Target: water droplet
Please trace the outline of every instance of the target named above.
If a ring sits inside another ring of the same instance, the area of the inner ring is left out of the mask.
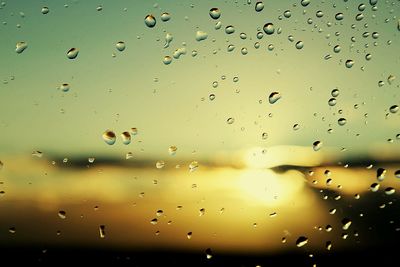
[[[374,6],[375,5],[377,4],[378,0],[369,0],[370,5]]]
[[[124,42],[122,41],[120,41],[116,43],[116,48],[117,50],[122,52],[123,51],[125,50],[126,46]]]
[[[109,145],[111,145],[115,144],[116,140],[116,136],[114,132],[110,130],[106,130],[103,134],[102,137],[105,142]]]
[[[207,248],[205,252],[206,252],[206,257],[207,259],[211,259],[213,257],[212,252],[213,251],[209,248]]]
[[[195,36],[196,41],[200,41],[205,40],[207,39],[208,35],[206,32],[202,31],[197,31],[196,34],[196,38]]]
[[[128,152],[127,154],[126,152],[126,160],[128,160],[132,158],[133,158],[133,153],[132,152]]]
[[[192,172],[193,172],[198,169],[199,165],[197,161],[192,161],[189,165],[189,171]]]
[[[363,4],[359,4],[358,9],[360,11],[364,11],[366,7],[366,5],[362,3]]]
[[[323,143],[320,141],[315,141],[313,144],[313,150],[315,151],[319,151],[322,147]]]
[[[144,20],[146,26],[150,28],[153,28],[156,24],[156,20],[154,16],[150,14],[146,16]]]
[[[300,236],[296,241],[296,246],[298,247],[302,247],[308,243],[308,238],[304,236]]]
[[[387,173],[386,169],[382,168],[378,168],[377,171],[377,179],[378,181],[382,181],[385,179],[386,171]]]
[[[332,97],[338,97],[340,92],[338,89],[333,89],[331,92]]]
[[[16,233],[16,228],[14,227],[10,227],[9,229],[9,233],[14,234]]]
[[[177,147],[175,146],[170,146],[168,150],[169,154],[171,155],[175,155],[177,151]]]
[[[348,60],[346,60],[345,65],[348,69],[349,68],[353,67],[354,63],[354,61],[350,59]]]
[[[170,13],[166,12],[165,12],[161,14],[161,20],[164,22],[166,22],[170,20],[171,18],[171,17]]]
[[[169,65],[172,61],[172,57],[170,56],[165,56],[163,60],[163,62],[165,65]]]
[[[324,13],[322,11],[318,10],[316,13],[316,17],[320,18],[323,17]]]
[[[326,248],[327,250],[331,250],[332,246],[332,242],[331,241],[327,241],[326,244]]]
[[[165,162],[161,160],[160,160],[156,162],[156,168],[159,169],[163,168],[165,166]]]
[[[347,218],[343,218],[341,222],[342,222],[342,229],[344,230],[348,230],[352,222],[350,219]]]
[[[280,99],[281,99],[282,96],[281,95],[279,92],[273,92],[270,94],[268,99],[270,104],[274,104],[275,103]]]
[[[262,139],[265,140],[268,138],[268,133],[264,132],[263,134],[262,132]]]
[[[199,216],[201,216],[205,215],[205,208],[201,208],[199,211]]]
[[[80,51],[76,48],[72,48],[68,50],[67,53],[67,57],[70,59],[74,59],[78,56],[79,52]]]
[[[391,195],[395,193],[395,189],[391,187],[387,187],[385,190],[385,194],[387,195]]]
[[[400,170],[396,170],[394,173],[394,174],[396,178],[400,178]]]
[[[221,15],[221,13],[219,9],[217,8],[211,8],[209,12],[210,17],[215,20],[219,19]]]
[[[310,4],[311,0],[301,0],[301,5],[304,7],[308,6]]]
[[[290,10],[286,10],[286,12],[285,10],[283,14],[285,18],[290,18],[291,16],[291,11]]]
[[[21,54],[28,46],[26,42],[22,41],[18,42],[16,44],[16,50],[15,48],[16,53]]]
[[[328,101],[329,106],[335,106],[337,102],[336,99],[337,98],[330,98]]]
[[[239,77],[235,76],[234,78],[233,76],[233,82],[235,82],[235,83],[239,81]]]
[[[216,97],[215,94],[210,94],[209,96],[209,100],[213,101],[215,98]]]
[[[227,123],[229,124],[233,124],[235,120],[235,119],[231,117],[227,119]]]
[[[33,151],[32,154],[32,156],[40,158],[43,156],[43,152],[39,151]]]
[[[49,8],[45,6],[46,7],[42,7],[41,12],[43,14],[48,14],[49,12]]]
[[[377,192],[379,190],[380,186],[380,184],[376,183],[374,183],[370,185],[370,190],[373,192]]]
[[[298,49],[302,49],[304,47],[304,43],[302,41],[298,41],[295,45],[296,48]]]
[[[60,86],[60,90],[62,90],[64,92],[68,92],[70,89],[70,85],[68,83],[64,83]]]
[[[158,219],[156,218],[155,218],[151,220],[150,223],[150,224],[155,225],[158,223]]]
[[[390,86],[392,83],[393,83],[396,78],[397,77],[393,75],[389,75],[387,79],[387,80]]]
[[[270,35],[274,33],[275,31],[275,29],[273,23],[266,23],[263,27],[264,32],[268,35]]]
[[[344,118],[339,118],[338,121],[338,125],[343,126],[347,123],[347,120]]]
[[[95,160],[95,158],[93,157],[89,157],[88,160],[89,163],[93,163]]]
[[[100,225],[99,228],[99,232],[100,238],[105,238],[105,225]]]
[[[157,210],[156,212],[156,216],[159,217],[163,215],[163,210]]]
[[[131,134],[129,132],[125,131],[126,132],[121,133],[121,138],[124,145],[127,145],[131,143]]]
[[[343,20],[344,16],[343,13],[338,13],[335,15],[335,19],[339,21],[342,20]]]
[[[333,50],[335,53],[339,53],[341,50],[341,46],[339,45],[335,45],[337,46],[334,46]]]
[[[235,30],[234,26],[230,25],[228,25],[227,27],[226,25],[225,32],[227,34],[232,34],[236,31]]]
[[[262,1],[257,1],[259,2],[256,2],[255,6],[255,10],[256,12],[260,12],[264,9],[264,5]]]
[[[400,31],[400,19],[398,19],[397,26],[398,31]]]
[[[362,13],[358,13],[360,14],[357,14],[355,18],[356,18],[357,21],[361,21],[364,17],[364,14]]]
[[[98,5],[100,6],[97,6],[96,10],[98,11],[102,11],[103,9],[102,5]]]
[[[241,50],[242,55],[247,55],[248,53],[248,51],[246,47],[243,47]]]
[[[300,129],[300,125],[298,124],[294,124],[293,126],[293,130],[297,131],[298,130]]]
[[[394,105],[390,107],[389,110],[391,113],[397,113],[399,110],[399,106],[398,105]]]
[[[228,52],[232,52],[235,48],[236,47],[232,44],[230,44],[229,46],[228,44],[227,50]]]
[[[58,213],[59,218],[64,219],[66,219],[66,212],[62,210],[61,209]]]

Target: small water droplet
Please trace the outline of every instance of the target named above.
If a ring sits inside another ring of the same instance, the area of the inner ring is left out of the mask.
[[[335,19],[339,21],[342,20],[343,20],[344,16],[343,13],[338,13],[335,15]]]
[[[161,14],[161,20],[164,22],[166,22],[170,20],[171,18],[171,17],[170,13],[166,12],[165,12]]]
[[[275,29],[273,23],[266,23],[263,27],[264,32],[268,35],[270,35],[274,33],[275,31]]]
[[[295,45],[296,48],[298,49],[302,49],[304,47],[304,43],[302,41],[298,41]]]
[[[115,144],[116,140],[116,136],[114,132],[110,130],[106,130],[103,134],[102,137],[105,142],[109,145],[111,145]]]
[[[344,118],[339,118],[338,121],[338,125],[343,126],[347,123],[347,120]]]
[[[125,50],[126,47],[125,42],[121,41],[120,41],[116,43],[116,49],[121,52]]]
[[[100,238],[105,238],[105,234],[106,236],[105,231],[105,225],[100,225],[99,228],[99,232]]]
[[[255,7],[255,11],[257,12],[261,12],[264,8],[264,3],[262,1],[258,1],[257,3],[256,1]]]
[[[279,92],[273,92],[270,94],[268,99],[270,104],[274,104],[275,103],[280,99],[281,99],[282,96],[281,95]]]
[[[211,259],[213,256],[212,250],[209,248],[207,248],[205,252],[206,252],[206,257],[207,259]]]
[[[243,47],[241,50],[241,54],[243,55],[247,55],[248,53],[248,51],[246,47]]]
[[[67,53],[67,57],[70,59],[74,59],[78,56],[79,52],[80,51],[76,48],[72,48],[68,50]]]
[[[49,9],[46,5],[45,7],[42,7],[41,12],[43,14],[48,14],[49,13]]]
[[[156,218],[155,218],[151,220],[150,223],[150,224],[155,225],[158,223],[158,219]]]
[[[293,126],[293,130],[297,131],[298,130],[300,129],[300,125],[298,124],[294,124]]]
[[[377,192],[379,190],[380,186],[381,185],[377,183],[373,183],[372,185],[371,183],[370,190],[373,192]]]
[[[324,13],[320,10],[319,9],[316,13],[316,17],[320,18],[324,16]]]
[[[15,48],[16,53],[21,54],[28,46],[26,42],[22,41],[18,42],[16,44],[16,50]]]
[[[205,208],[201,208],[199,211],[199,216],[201,216],[205,215]]]
[[[150,28],[153,28],[156,24],[156,20],[154,16],[150,14],[146,16],[144,20],[146,26]]]
[[[215,98],[216,97],[215,94],[210,94],[209,96],[209,100],[213,101]]]
[[[332,97],[338,97],[340,92],[338,89],[333,89],[331,92]]]
[[[227,124],[233,124],[235,120],[235,119],[231,117],[227,119]]]
[[[205,40],[207,39],[208,35],[206,32],[202,31],[197,31],[196,34],[196,38],[195,36],[196,41],[200,41]]]
[[[348,69],[349,68],[353,67],[354,63],[354,61],[350,59],[348,60],[346,60],[345,65]]]
[[[66,219],[66,212],[62,210],[61,209],[58,213],[59,218],[64,219]]]
[[[10,227],[9,229],[9,233],[14,234],[16,233],[16,228],[14,227]]]
[[[286,10],[286,12],[285,10],[283,14],[285,18],[290,18],[291,16],[291,11],[290,10]]]
[[[226,25],[225,32],[227,34],[232,34],[236,31],[235,30],[234,26],[230,25],[228,25],[227,27]]]
[[[264,140],[268,139],[268,133],[264,132],[263,134],[262,132],[262,139]]]
[[[366,5],[362,3],[363,4],[359,4],[358,9],[360,11],[364,11],[366,7]]]
[[[296,245],[297,247],[301,247],[305,246],[308,242],[308,238],[304,236],[300,236],[296,241]]]
[[[339,53],[341,50],[341,46],[339,45],[335,45],[333,49],[333,50],[335,53]]]
[[[386,169],[382,168],[378,168],[377,171],[377,179],[378,181],[382,181],[385,179],[386,171],[387,173]]]
[[[395,193],[395,189],[391,187],[387,187],[385,190],[385,194],[387,195],[391,195]]]
[[[89,163],[93,163],[95,160],[95,158],[93,157],[89,157],[88,160]]]
[[[163,62],[165,65],[169,65],[172,61],[172,57],[170,56],[165,56],[163,60]]]
[[[192,172],[193,172],[198,169],[199,165],[197,161],[192,161],[189,165],[189,171]]]
[[[124,145],[127,145],[131,143],[131,134],[129,132],[125,131],[126,132],[121,133],[121,138]]]
[[[64,83],[60,86],[60,90],[64,92],[68,92],[70,89],[70,85],[68,83]]]
[[[175,146],[170,146],[168,150],[169,154],[171,155],[175,155],[177,151],[177,147]]]
[[[337,102],[336,99],[337,98],[330,98],[328,101],[329,106],[335,106]]]
[[[322,148],[323,144],[322,141],[315,141],[313,144],[313,149],[314,151],[318,151]]]
[[[211,8],[209,12],[210,17],[215,20],[219,19],[221,15],[221,13],[219,9],[217,8]]]
[[[161,160],[160,160],[156,162],[156,168],[159,169],[163,168],[165,166],[165,162]]]
[[[311,0],[301,0],[301,5],[304,7],[308,6],[310,4]]]
[[[343,218],[341,222],[342,222],[342,229],[344,230],[348,230],[352,222],[350,219],[347,218]]]
[[[399,106],[397,105],[392,105],[389,109],[390,112],[393,113],[397,113],[399,110]]]

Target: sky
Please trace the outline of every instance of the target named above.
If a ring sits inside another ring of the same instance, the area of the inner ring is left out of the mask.
[[[0,10],[0,60],[0,150],[2,154],[24,154],[37,150],[63,156],[104,156],[124,158],[127,152],[132,152],[139,159],[168,157],[168,146],[177,146],[176,158],[211,158],[217,153],[246,150],[256,147],[268,147],[290,145],[311,147],[316,140],[323,141],[324,147],[347,148],[348,153],[366,154],[379,148],[390,151],[398,151],[399,113],[389,113],[389,107],[399,104],[399,79],[388,82],[388,76],[398,77],[400,52],[398,23],[400,11],[398,1],[379,1],[376,11],[367,1],[313,1],[304,8],[299,1],[266,1],[263,11],[255,12],[255,1],[166,1],[20,1],[5,1]],[[132,128],[138,128],[138,133],[129,145],[123,145],[119,134]],[[118,141],[110,147],[102,139],[102,133],[108,129],[115,131]],[[165,56],[172,56],[175,50],[185,48],[187,52],[167,66],[162,62]],[[266,23],[274,23],[275,32],[271,35],[263,34],[262,40],[256,37]],[[153,29],[145,26],[144,17],[151,13],[158,21]],[[340,91],[335,107],[327,105],[334,88]],[[282,97],[274,104],[269,104],[268,97],[272,92],[279,92]],[[208,11],[215,6],[221,11],[221,17],[214,21]],[[15,52],[16,42],[25,41],[28,46],[21,54]],[[71,48],[79,48],[77,59],[68,59],[66,53]],[[195,40],[197,30],[207,32],[207,39],[200,41]],[[124,41],[127,47],[122,52],[115,49],[118,41]],[[170,12],[171,20],[164,22],[160,19],[163,12]],[[236,31],[232,34],[226,34],[224,28],[232,24]],[[167,33],[173,36],[168,48],[164,48]],[[71,85],[67,93],[58,88],[64,83]],[[346,118],[347,122],[343,127],[338,125],[338,118]],[[350,69],[345,66],[346,60],[353,60],[354,64]],[[336,13],[343,13],[343,19],[339,21],[334,18]],[[358,22],[355,18],[358,13],[364,13],[364,18]],[[305,46],[299,50],[294,46],[300,40]],[[40,13],[43,6],[49,7],[49,14]],[[358,5],[365,2],[365,10],[359,12]],[[341,47],[339,54],[332,51],[337,44]],[[236,46],[232,52],[226,51],[229,44]],[[290,11],[291,17],[283,16],[286,10]],[[366,54],[372,54],[371,60],[365,60]],[[219,20],[222,25],[219,30],[215,25]],[[229,118],[235,119],[231,125],[226,122]],[[323,17],[317,17],[317,11],[322,11]],[[299,124],[300,128],[293,131],[294,124]],[[210,100],[210,94],[214,94],[216,99]],[[332,58],[323,59],[328,53]],[[243,55],[243,47],[248,53]],[[262,138],[264,132],[268,137]]]

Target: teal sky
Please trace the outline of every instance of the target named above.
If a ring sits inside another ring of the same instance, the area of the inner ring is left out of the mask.
[[[196,151],[196,158],[209,157],[220,151],[248,149],[255,146],[298,145],[310,146],[316,140],[322,140],[326,146],[347,147],[350,152],[365,153],[372,147],[381,146],[398,151],[399,113],[389,113],[389,106],[400,105],[399,94],[400,32],[397,28],[400,11],[399,1],[379,1],[375,12],[367,1],[339,1],[334,5],[328,1],[312,1],[308,7],[302,7],[299,1],[265,1],[265,9],[257,13],[254,9],[255,1],[190,1],[21,1],[7,1],[0,11],[0,79],[0,127],[1,131],[0,150],[2,154],[26,153],[35,150],[62,155],[108,155],[124,157],[126,152],[132,152],[144,158],[168,157],[168,147],[174,145],[178,147],[177,157],[193,157],[191,152]],[[100,137],[106,129],[114,130],[118,135],[132,127],[138,128],[139,133],[127,147],[119,139],[114,146],[107,146]],[[163,65],[162,58],[185,46],[188,52],[168,65]],[[275,33],[258,40],[255,35],[268,22],[275,24]],[[154,28],[146,27],[143,20],[147,14],[153,14],[158,22]],[[335,107],[329,107],[328,101],[334,88],[341,90]],[[283,96],[278,102],[272,105],[268,103],[268,95],[275,90]],[[211,19],[207,12],[213,7],[217,7],[223,12],[219,20]],[[81,50],[76,60],[69,60],[65,54],[73,46]],[[26,41],[29,47],[21,54],[15,53],[15,44],[20,41]],[[355,21],[359,3],[365,3],[364,20]],[[199,42],[194,39],[197,30],[208,32],[208,39]],[[172,34],[173,40],[168,48],[164,48],[166,32]],[[120,53],[114,46],[119,41],[126,42],[126,49]],[[228,25],[235,25],[235,34],[227,35],[223,29]],[[71,87],[69,93],[56,89],[63,83],[69,83]],[[171,13],[171,20],[163,23],[159,16],[164,12]],[[354,60],[354,66],[349,69],[343,65],[348,58]],[[345,15],[343,21],[336,21],[334,15],[340,11]],[[336,121],[342,117],[347,119],[347,125],[339,126]],[[304,42],[304,49],[295,49],[295,43],[300,40]],[[44,16],[41,12],[42,6],[49,6],[50,12]],[[283,17],[284,10],[291,10],[291,18]],[[389,74],[397,77],[390,85],[387,80]],[[235,44],[234,52],[227,52],[228,44]],[[220,30],[213,29],[217,21],[223,22]],[[341,45],[340,53],[332,52],[335,45]],[[230,116],[236,120],[232,125],[225,123]],[[295,123],[301,124],[298,132],[291,129]],[[319,9],[325,14],[320,19],[315,14]],[[262,140],[262,132],[268,132],[268,139]],[[248,36],[244,41],[238,35],[243,32]],[[247,48],[248,55],[240,54],[243,47]],[[372,59],[368,62],[364,56],[370,52]],[[208,100],[211,93],[216,95],[215,101]],[[371,34],[378,31],[379,37],[375,40]],[[218,81],[218,88],[212,88],[213,81]],[[381,88],[377,85],[381,79],[385,83]],[[255,41],[260,43],[259,50],[254,47]],[[330,60],[323,59],[328,54],[333,55]],[[294,42],[288,40],[288,35],[293,35]],[[197,56],[192,57],[192,50],[197,50]],[[388,144],[389,137],[395,140],[393,144]],[[266,48],[273,43],[273,52]],[[103,11],[95,10],[100,3]],[[240,79],[233,83],[235,75]],[[363,37],[365,31],[370,36]]]

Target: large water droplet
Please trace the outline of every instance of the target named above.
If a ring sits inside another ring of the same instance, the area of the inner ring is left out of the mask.
[[[268,99],[270,104],[274,104],[275,103],[280,99],[281,99],[282,96],[281,95],[279,92],[273,92],[270,94]]]
[[[400,170],[396,170],[394,173],[394,174],[396,178],[400,178]]]
[[[338,121],[338,125],[343,126],[347,123],[347,120],[344,118],[339,118]]]
[[[215,20],[219,18],[220,18],[221,14],[220,10],[217,8],[211,8],[209,12],[210,17]]]
[[[370,190],[373,192],[377,192],[379,190],[380,186],[380,184],[376,183],[372,183],[370,186]]]
[[[338,97],[340,92],[338,89],[333,89],[331,92],[332,97]]]
[[[105,142],[109,145],[111,145],[115,144],[116,140],[116,136],[114,132],[110,130],[106,130],[103,134],[102,137]]]
[[[123,51],[124,51],[126,47],[125,42],[121,41],[120,41],[116,43],[116,48],[117,50],[122,52]]]
[[[337,98],[330,98],[328,101],[329,106],[335,106],[337,102],[336,99]]]
[[[230,25],[228,25],[227,27],[226,25],[225,32],[227,34],[232,34],[236,31],[235,30],[234,26]]]
[[[323,144],[322,141],[315,141],[313,144],[313,149],[314,151],[318,151],[322,148]]]
[[[195,36],[196,41],[200,41],[205,40],[207,39],[208,35],[206,32],[202,31],[197,31],[196,34],[196,38]]]
[[[301,247],[305,246],[308,242],[308,238],[304,236],[300,236],[296,241],[296,245],[297,247]]]
[[[19,41],[21,42],[17,42],[16,45],[16,50],[15,48],[16,53],[20,54],[21,53],[28,47],[27,43],[23,41]]]
[[[378,168],[377,171],[377,179],[378,181],[382,181],[385,179],[386,171],[387,173],[386,169],[382,168]]]
[[[342,20],[343,20],[344,16],[343,13],[338,13],[335,15],[335,19],[339,21]]]
[[[309,0],[301,0],[301,4],[304,8],[305,7],[309,5],[311,1]]]
[[[121,133],[121,138],[124,145],[127,145],[131,143],[131,134],[129,132],[125,131],[126,132]]]
[[[146,16],[144,20],[146,26],[150,28],[153,28],[156,24],[156,20],[154,16],[150,14]]]
[[[163,60],[163,62],[165,65],[169,65],[172,61],[172,57],[170,56],[165,56]]]
[[[41,12],[43,14],[48,14],[49,12],[49,8],[45,6],[46,7],[42,7]]]
[[[399,106],[398,105],[394,105],[390,107],[389,110],[391,113],[397,113],[399,110]]]
[[[274,33],[275,31],[273,23],[266,23],[263,27],[264,32],[268,35],[270,35]]]
[[[385,190],[385,194],[387,195],[391,195],[395,193],[396,190],[392,187],[387,187]]]
[[[290,10],[286,10],[286,12],[285,10],[283,14],[285,18],[290,18],[291,16],[291,11]]]
[[[80,51],[76,48],[72,48],[68,50],[67,53],[67,57],[70,59],[74,59],[78,56],[79,52]]]
[[[296,48],[298,49],[302,49],[304,47],[304,43],[302,41],[298,41],[295,45]]]
[[[258,12],[262,11],[264,8],[264,3],[262,1],[258,1],[257,3],[256,1],[255,7],[255,11]]]
[[[345,65],[348,69],[349,68],[353,67],[354,63],[354,61],[350,59],[348,60],[346,60]]]

